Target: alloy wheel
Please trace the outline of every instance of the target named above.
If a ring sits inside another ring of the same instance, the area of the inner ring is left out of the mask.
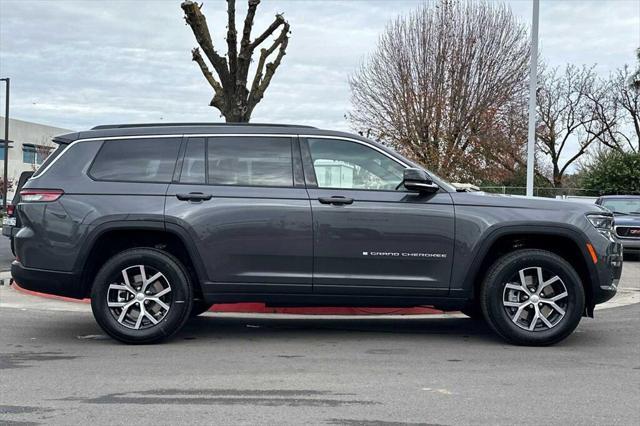
[[[172,301],[171,286],[165,275],[161,272],[149,266],[141,265],[134,265],[121,270],[121,276],[109,285],[107,291],[107,304],[112,315],[121,325],[133,329],[146,329],[154,326],[164,319],[170,310]]]
[[[566,314],[569,300],[567,289],[562,279],[552,272],[536,266],[521,269],[505,284],[503,294],[503,304],[505,311],[513,323],[524,330],[537,332],[552,329],[560,323]]]

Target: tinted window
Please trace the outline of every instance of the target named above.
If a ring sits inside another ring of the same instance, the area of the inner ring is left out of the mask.
[[[157,139],[136,139],[114,140],[105,141],[97,155],[90,171],[90,175],[95,179],[101,180],[124,181],[157,182],[171,182],[179,147],[179,139],[159,138]]]
[[[183,162],[180,180],[183,183],[205,183],[205,138],[192,139],[194,138],[188,140]]]
[[[403,166],[380,152],[362,144],[342,140],[320,139],[309,139],[309,147],[319,188],[365,189],[370,190],[394,190],[403,180]]]
[[[217,137],[208,139],[209,183],[215,185],[268,186],[293,186],[291,138],[261,137]]]

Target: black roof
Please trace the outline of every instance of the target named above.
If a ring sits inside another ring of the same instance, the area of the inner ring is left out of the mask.
[[[197,122],[190,123],[146,123],[122,124],[100,125],[94,127],[90,130],[120,129],[129,128],[138,128],[145,127],[143,128],[158,127],[179,127],[202,126],[244,126],[267,127],[280,127],[314,128],[316,127],[305,125],[275,124],[255,123],[219,123]]]
[[[324,130],[305,125],[272,124],[252,123],[142,123],[140,124],[124,124],[102,125],[96,126],[89,130],[77,132],[57,136],[52,140],[57,143],[67,144],[79,139],[126,136],[162,135],[215,134],[233,133],[238,134],[246,133],[273,134],[285,134],[332,135],[363,139],[356,135],[341,132]]]

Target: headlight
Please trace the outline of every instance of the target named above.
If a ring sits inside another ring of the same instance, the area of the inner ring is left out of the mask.
[[[613,232],[613,228],[614,220],[613,216],[600,214],[588,214],[586,216],[590,223],[602,234],[607,237],[611,236]]]

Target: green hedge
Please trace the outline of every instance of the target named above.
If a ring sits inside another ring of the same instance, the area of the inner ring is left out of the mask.
[[[584,175],[582,181],[582,187],[593,191],[599,194],[640,194],[640,153],[621,153],[613,150],[612,152],[602,156],[588,169],[584,171]]]

